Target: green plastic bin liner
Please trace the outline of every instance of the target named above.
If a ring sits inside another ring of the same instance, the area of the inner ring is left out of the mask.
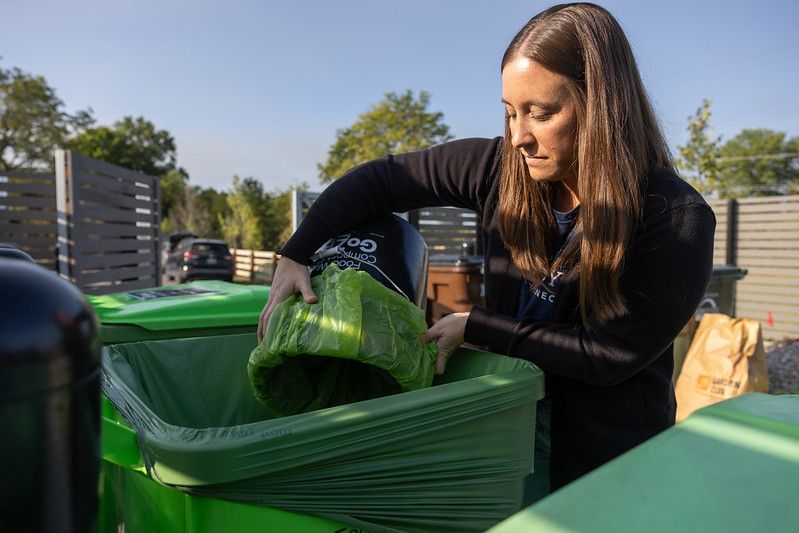
[[[266,286],[237,284],[218,280],[204,280],[185,284],[128,291],[104,295],[87,295],[86,297],[93,307],[100,323],[98,337],[101,343],[108,344],[160,339],[169,339],[237,333],[255,332],[261,312],[268,298],[270,288]]]
[[[102,473],[100,489],[100,507],[93,533],[224,533],[262,533],[266,532],[343,533],[358,532],[356,528],[328,519],[289,512],[261,505],[252,505],[191,495],[158,483],[147,476],[135,432],[124,422],[104,395],[101,400],[102,412]]]
[[[427,330],[424,312],[404,297],[375,280],[366,272],[347,268],[342,270],[333,262],[310,281],[319,301],[310,305],[298,294],[275,307],[262,342],[250,354],[248,371],[255,395],[274,416],[285,416],[427,387],[432,384],[436,354],[435,342],[422,343],[418,336]]]
[[[680,423],[490,529],[490,533],[535,532],[553,533],[578,532],[703,532],[746,533],[764,531],[772,533],[795,533],[799,528],[799,498],[796,493],[799,476],[799,396],[775,396],[759,393],[748,393],[696,411]]]
[[[451,358],[445,374],[437,377],[429,388],[273,419],[253,395],[246,369],[250,352],[258,342],[255,333],[184,339],[147,341],[103,346],[103,391],[123,418],[136,432],[147,477],[193,497],[213,498],[320,517],[375,532],[386,531],[482,531],[521,509],[524,479],[532,471],[536,403],[544,394],[543,372],[527,361],[461,347]]]

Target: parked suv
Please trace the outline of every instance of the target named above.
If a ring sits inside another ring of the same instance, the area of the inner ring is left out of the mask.
[[[165,274],[168,280],[183,283],[197,279],[219,279],[232,282],[235,270],[235,262],[227,244],[223,240],[195,238],[184,238],[177,245],[167,259],[165,270]]]
[[[184,231],[177,231],[169,234],[163,244],[162,253],[162,265],[165,270],[166,264],[169,257],[175,250],[181,240],[189,238],[196,238],[200,237],[196,233]]]

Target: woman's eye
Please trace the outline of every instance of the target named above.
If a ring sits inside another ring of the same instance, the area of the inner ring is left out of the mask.
[[[545,121],[551,118],[553,114],[549,113],[543,113],[545,114],[533,115],[532,116],[533,119],[539,121]]]

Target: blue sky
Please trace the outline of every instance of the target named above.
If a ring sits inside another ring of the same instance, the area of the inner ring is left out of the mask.
[[[515,0],[405,0],[401,2],[354,0],[230,0],[213,2],[200,0],[0,0],[3,26],[0,36],[0,66],[43,76],[70,111],[92,107],[98,125],[111,125],[125,116],[142,116],[175,137],[179,165],[189,171],[189,184],[225,191],[231,189],[233,175],[260,179],[267,191],[282,190],[306,182],[312,190],[320,190],[316,165],[324,161],[338,129],[346,127],[388,92],[429,91],[432,111],[441,111],[454,137],[495,136],[502,132],[503,111],[498,65],[507,43],[528,19],[552,3]],[[622,24],[634,49],[646,85],[673,151],[686,142],[688,121],[705,98],[710,98],[714,133],[728,140],[745,128],[767,128],[799,137],[799,3],[794,0],[656,0],[610,0],[602,2]]]

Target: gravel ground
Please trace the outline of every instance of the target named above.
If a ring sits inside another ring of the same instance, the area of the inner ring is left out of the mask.
[[[778,391],[799,394],[799,339],[790,339],[766,347],[766,354],[767,366],[769,377],[769,392],[774,393]]]

